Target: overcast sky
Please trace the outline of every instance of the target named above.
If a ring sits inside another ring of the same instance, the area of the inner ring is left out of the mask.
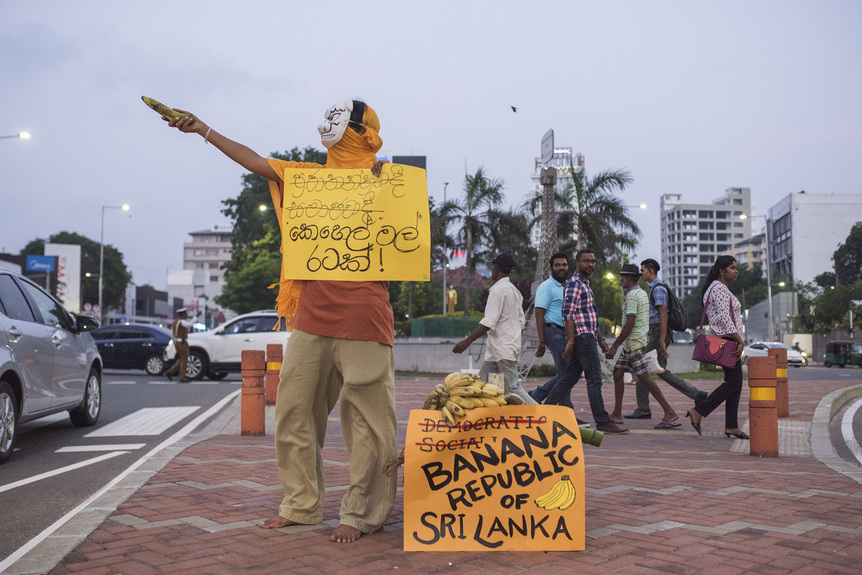
[[[171,130],[139,100],[143,94],[194,112],[218,131],[264,154],[312,145],[322,150],[316,128],[325,109],[340,99],[362,98],[378,111],[385,154],[427,156],[429,193],[441,201],[445,181],[450,199],[461,192],[465,172],[484,166],[490,176],[504,179],[508,205],[519,205],[531,191],[531,176],[544,132],[554,128],[557,144],[584,154],[588,173],[610,168],[627,168],[635,178],[625,203],[649,205],[633,214],[644,234],[633,261],[659,256],[659,198],[666,193],[681,193],[685,202],[712,202],[729,187],[751,187],[755,210],[761,213],[789,193],[860,193],[859,166],[862,155],[862,3],[854,0],[768,1],[447,1],[422,2],[161,1],[144,2],[1,0],[0,15],[0,136],[30,131],[32,140],[0,139],[0,251],[18,253],[30,240],[69,230],[99,241],[101,206],[132,205],[130,215],[115,209],[105,211],[105,241],[122,251],[135,283],[165,288],[167,269],[182,269],[182,245],[191,233],[224,222],[221,201],[239,195],[243,170],[198,137]]]

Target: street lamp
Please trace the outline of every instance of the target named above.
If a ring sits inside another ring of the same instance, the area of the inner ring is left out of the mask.
[[[103,289],[103,275],[104,253],[104,218],[106,209],[120,209],[127,212],[130,208],[129,204],[124,204],[121,206],[102,206],[101,211],[101,224],[100,247],[100,262],[98,282],[98,294],[99,316],[100,324],[103,317],[102,299]]]
[[[11,139],[15,138],[22,139],[28,139],[31,137],[30,133],[26,132],[20,132],[20,133],[13,135],[6,135],[0,136],[0,139]]]
[[[443,314],[445,315],[447,312],[447,268],[449,267],[448,258],[448,247],[446,247],[445,258],[443,268],[443,286],[442,290],[443,294]],[[448,186],[449,182],[444,182],[444,205],[446,202],[446,190]]]
[[[768,219],[766,215],[755,215],[750,218],[764,218],[765,228],[766,267],[767,276],[768,298],[768,316],[769,324],[768,329],[769,341],[775,341],[775,333],[773,317],[773,312],[771,272],[771,266],[770,261],[771,257],[770,248]],[[749,217],[745,214],[741,214],[739,217],[744,220]]]

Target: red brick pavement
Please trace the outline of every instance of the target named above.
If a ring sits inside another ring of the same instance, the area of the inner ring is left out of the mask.
[[[324,509],[325,526],[289,533],[262,529],[253,524],[274,514],[281,499],[271,437],[219,435],[187,448],[117,509],[50,573],[55,574],[113,574],[358,573],[437,573],[691,573],[859,573],[862,562],[862,486],[819,462],[810,454],[763,459],[729,451],[733,442],[723,436],[723,413],[720,409],[704,421],[704,436],[698,437],[683,418],[690,401],[666,387],[665,394],[679,413],[683,427],[668,431],[653,431],[658,419],[627,422],[635,432],[624,436],[606,436],[601,448],[586,447],[586,551],[578,552],[405,553],[402,549],[402,493],[385,530],[352,544],[335,544],[328,541],[348,479],[348,465],[336,409],[330,420],[325,454],[328,489]],[[791,421],[808,422],[822,396],[851,382],[794,382],[790,373]],[[401,377],[397,381],[401,444],[409,411],[420,406],[436,381]],[[590,419],[583,381],[572,394],[576,405],[585,407],[581,419]],[[627,387],[626,409],[634,409],[634,388]],[[740,422],[747,420],[747,388],[741,405]],[[719,382],[697,382],[702,389],[710,390]],[[605,400],[612,401],[612,386],[605,385]]]

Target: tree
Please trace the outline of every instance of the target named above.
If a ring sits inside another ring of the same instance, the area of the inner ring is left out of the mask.
[[[571,225],[576,235],[575,251],[585,248],[591,248],[595,253],[597,258],[606,261],[619,256],[635,248],[641,233],[636,223],[629,217],[627,209],[615,194],[624,192],[627,186],[633,182],[631,174],[624,170],[605,170],[590,178],[584,169],[577,169],[570,163],[573,182],[565,190],[566,200],[564,211],[570,212]]]
[[[260,206],[271,208],[272,202],[267,180],[259,175],[251,173],[242,176],[243,189],[237,198],[224,199],[222,213],[233,221],[232,255],[230,260],[225,265],[225,284],[220,295],[213,300],[218,304],[239,313],[274,307],[278,289],[268,290],[268,286],[279,283],[281,264],[281,237],[279,225],[274,211],[270,209],[262,212]],[[295,147],[287,153],[273,153],[271,157],[284,160],[310,162],[325,164],[327,154],[310,147],[300,150]]]
[[[516,213],[512,208],[505,211],[493,211],[489,214],[490,220],[490,242],[491,254],[508,253],[512,255],[517,265],[511,276],[513,280],[521,278],[526,279],[531,279],[535,277],[536,262],[538,255],[538,251],[531,243],[529,220],[524,213]]]
[[[464,197],[447,202],[441,207],[440,216],[448,227],[449,223],[458,222],[460,226],[455,235],[456,241],[466,252],[466,269],[469,276],[475,272],[475,260],[477,256],[487,256],[492,243],[491,231],[503,200],[503,181],[487,177],[482,166],[473,175],[467,174],[463,185]],[[464,315],[469,315],[471,308],[471,291],[466,289]]]
[[[855,223],[844,243],[839,245],[838,249],[834,253],[832,259],[833,260],[837,284],[845,285],[849,285],[862,280],[862,221]]]
[[[47,241],[43,239],[35,239],[28,243],[21,251],[21,255],[44,255],[45,243],[81,245],[81,268],[82,276],[87,273],[92,274],[91,278],[82,277],[81,295],[84,303],[98,303],[98,277],[100,265],[100,243],[75,233],[65,231],[50,236]],[[123,260],[123,255],[114,246],[106,244],[104,248],[102,302],[104,308],[103,312],[111,308],[122,309],[125,302],[125,291],[131,281],[132,275],[128,270]]]

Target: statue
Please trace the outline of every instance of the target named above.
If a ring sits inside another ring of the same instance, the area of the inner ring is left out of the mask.
[[[447,292],[447,313],[454,313],[457,302],[457,292],[454,287],[451,283]]]

